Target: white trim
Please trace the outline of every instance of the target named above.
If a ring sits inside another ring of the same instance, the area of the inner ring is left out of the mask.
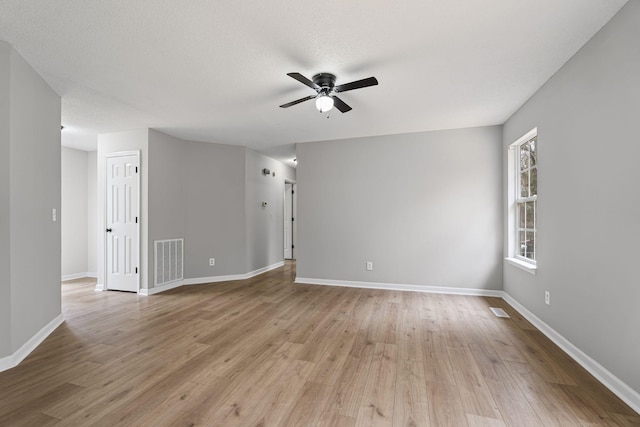
[[[20,363],[36,348],[59,326],[64,322],[63,314],[60,314],[52,320],[34,335],[15,352],[7,357],[0,358],[0,372],[10,369],[16,366]]]
[[[87,277],[87,273],[85,272],[81,273],[79,273],[64,275],[61,276],[61,281],[66,281],[78,279]]]
[[[159,293],[185,285],[192,285],[241,280],[246,280],[266,272],[283,266],[285,261],[280,261],[280,262],[243,274],[203,277],[186,279],[172,282],[156,288],[142,289],[139,291],[139,295],[147,296]]]
[[[510,264],[531,274],[535,275],[537,270],[537,266],[535,264],[520,260],[520,259],[508,257],[503,259],[508,262]]]
[[[346,281],[311,278],[295,277],[295,283],[306,284],[332,286],[360,288],[385,290],[408,291],[447,294],[477,296],[502,297],[503,292],[499,290],[493,290],[469,288],[462,288],[433,286],[406,284],[380,283],[376,282]]]
[[[143,296],[147,296],[155,294],[179,287],[183,286],[184,284],[182,280],[178,280],[171,282],[163,284],[163,285],[147,289],[143,288],[139,290],[138,294]]]
[[[245,280],[256,276],[263,273],[280,267],[284,265],[284,261],[280,261],[280,262],[243,274],[234,275],[216,276],[197,278],[186,279],[182,282],[186,285],[190,285],[210,283],[221,282],[226,281]]]
[[[232,275],[214,276],[194,278],[184,279],[183,282],[184,285],[193,285],[211,283],[230,281],[244,280],[248,278],[246,274],[235,274],[237,275]]]
[[[573,359],[597,379],[606,387],[634,410],[640,414],[640,394],[634,390],[605,368],[581,350],[523,306],[507,293],[503,292],[502,298],[553,342],[564,351]]]
[[[106,290],[106,289],[104,285],[105,284],[97,283],[95,289],[93,290],[101,292]]]
[[[61,281],[66,281],[73,280],[81,278],[95,278],[97,277],[97,273],[93,272],[81,272],[83,273],[78,273],[66,275],[62,275],[61,277]]]

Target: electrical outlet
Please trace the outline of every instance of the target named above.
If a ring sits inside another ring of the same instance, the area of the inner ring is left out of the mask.
[[[369,262],[371,261],[367,262],[366,263],[366,270],[368,271],[372,271],[373,269],[373,262]]]
[[[550,305],[550,293],[549,291],[545,291],[545,303],[546,305]]]
[[[209,266],[215,266],[215,258],[210,258],[209,261]]]

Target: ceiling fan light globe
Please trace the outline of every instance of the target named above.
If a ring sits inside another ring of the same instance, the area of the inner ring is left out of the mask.
[[[326,95],[322,95],[316,98],[316,108],[322,113],[327,112],[332,109],[334,105],[334,101],[332,97]]]

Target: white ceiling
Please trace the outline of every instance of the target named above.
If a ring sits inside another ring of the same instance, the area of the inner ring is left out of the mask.
[[[302,0],[188,0],[120,0],[0,0],[0,39],[9,42],[45,79],[62,98],[63,145],[95,150],[96,133],[148,127],[185,139],[243,145],[281,159],[293,156],[293,143],[301,142],[501,124],[513,113],[625,4],[627,0],[416,0],[394,1],[368,0],[329,0],[321,2]],[[354,110],[344,114],[333,109],[329,119],[318,113],[312,100],[283,110],[278,105],[315,93],[285,74],[296,70],[309,78],[321,71],[337,75],[337,85],[375,75],[381,84],[340,95]]]

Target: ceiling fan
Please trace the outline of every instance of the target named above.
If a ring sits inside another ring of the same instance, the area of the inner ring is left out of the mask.
[[[282,108],[287,108],[308,100],[316,99],[316,108],[322,113],[327,112],[335,106],[340,112],[345,113],[353,109],[334,94],[362,88],[377,85],[378,81],[375,77],[371,77],[336,86],[335,85],[336,76],[329,73],[321,73],[317,74],[310,80],[299,73],[294,72],[286,74],[289,76],[309,87],[315,90],[316,94],[305,97],[279,106]]]

